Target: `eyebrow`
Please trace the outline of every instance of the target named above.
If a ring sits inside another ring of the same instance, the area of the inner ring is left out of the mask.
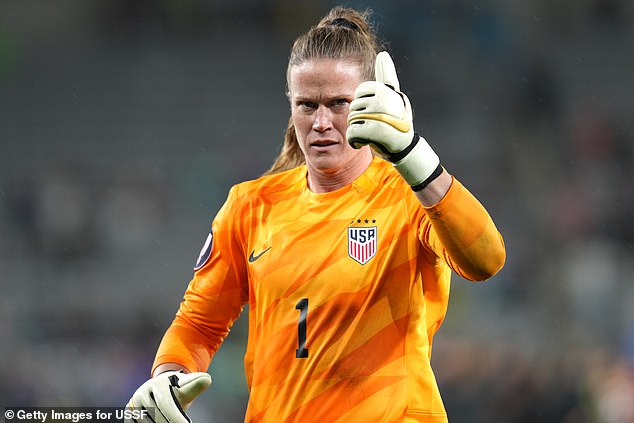
[[[341,93],[341,94],[330,95],[326,96],[320,95],[316,98],[311,96],[299,95],[290,98],[296,101],[313,101],[317,102],[324,101],[330,101],[344,98],[346,99],[351,98],[355,95],[351,94],[345,94]]]

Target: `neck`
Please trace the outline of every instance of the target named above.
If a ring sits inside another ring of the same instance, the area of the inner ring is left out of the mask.
[[[315,193],[325,193],[335,191],[349,185],[366,171],[372,161],[373,157],[369,149],[368,150],[369,154],[360,156],[357,160],[340,169],[334,170],[327,170],[312,168],[308,165],[308,173],[307,180],[309,189]]]

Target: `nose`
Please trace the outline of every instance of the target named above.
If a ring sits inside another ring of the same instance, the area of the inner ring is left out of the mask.
[[[320,105],[315,113],[315,117],[312,128],[318,132],[323,132],[327,130],[332,128],[332,119],[330,110],[326,107]]]

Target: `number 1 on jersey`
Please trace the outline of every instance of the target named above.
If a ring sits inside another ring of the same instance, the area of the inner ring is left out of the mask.
[[[298,324],[298,347],[296,350],[296,358],[307,358],[309,354],[306,345],[307,318],[308,306],[308,298],[303,298],[296,304],[295,309],[300,310],[300,314]]]

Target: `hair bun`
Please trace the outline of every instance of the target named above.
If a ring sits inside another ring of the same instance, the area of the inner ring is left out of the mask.
[[[359,30],[359,28],[356,24],[345,18],[340,17],[333,19],[330,24],[333,26],[338,26],[346,28],[353,30]]]

